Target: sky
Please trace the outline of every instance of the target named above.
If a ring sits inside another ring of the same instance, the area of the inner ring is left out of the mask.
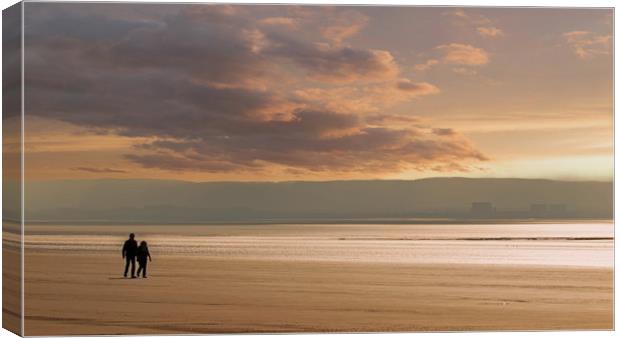
[[[176,179],[194,181],[267,181],[365,179],[412,179],[441,176],[542,178],[586,180],[609,180],[613,177],[612,9],[305,6],[93,3],[73,4],[27,2],[25,6],[25,119],[26,178],[34,180],[120,178]]]

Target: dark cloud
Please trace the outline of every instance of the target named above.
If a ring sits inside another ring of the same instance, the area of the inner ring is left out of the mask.
[[[268,32],[260,31],[260,22],[245,14],[247,7],[204,5],[126,5],[33,3],[27,6],[26,18],[30,24],[26,26],[26,107],[29,114],[60,120],[102,132],[131,137],[148,137],[154,140],[136,147],[126,158],[147,168],[216,172],[259,171],[276,164],[292,171],[383,172],[459,165],[464,161],[486,159],[468,141],[457,135],[447,139],[414,118],[381,113],[365,117],[357,111],[335,111],[313,101],[296,97],[286,85],[287,81],[302,84],[309,78],[327,85],[357,81],[385,83],[385,92],[410,92],[412,97],[438,90],[430,84],[398,80],[398,67],[392,55],[385,51],[362,49],[291,38],[282,26],[271,25]],[[116,169],[79,167],[74,170],[113,173]]]
[[[224,20],[217,20],[222,14],[205,11],[194,11],[190,8],[168,16],[162,24],[131,30],[124,38],[109,46],[104,46],[98,55],[112,67],[117,66],[131,71],[140,70],[158,71],[162,69],[179,71],[192,78],[223,83],[237,83],[251,77],[260,77],[270,65],[256,49],[257,38],[244,21],[231,18]]]
[[[442,136],[453,136],[457,134],[453,129],[449,128],[435,128],[431,130],[434,134]]]
[[[118,169],[107,168],[103,168],[83,167],[75,167],[77,168],[72,168],[72,170],[88,172],[95,173],[127,173],[127,171]]]
[[[260,127],[252,133],[216,138],[204,139],[194,142],[183,142],[157,141],[144,146],[158,153],[144,155],[132,154],[128,158],[147,167],[163,167],[176,170],[197,169],[216,172],[225,169],[260,170],[266,163],[270,163],[310,171],[333,171],[348,172],[361,171],[386,172],[414,167],[420,170],[438,168],[438,164],[457,163],[465,159],[486,160],[485,156],[464,139],[441,139],[433,138],[434,133],[421,128],[401,129],[381,127],[369,127],[362,121],[339,114],[305,113],[307,117],[284,122],[260,123]],[[331,137],[328,132],[328,125],[335,131],[347,128],[354,131],[350,133]],[[316,124],[320,116],[331,122]]]
[[[293,38],[282,35],[272,34],[270,38],[271,42],[264,52],[275,57],[288,58],[307,71],[310,78],[323,81],[334,82],[369,81],[379,81],[395,77],[398,73],[398,67],[393,57],[388,51],[369,49],[358,49],[350,47],[332,46],[328,44],[306,43]]]
[[[407,125],[413,127],[420,128],[424,128],[424,124],[420,118],[415,116],[395,115],[378,114],[374,114],[366,117],[366,121],[371,124],[376,124],[384,126],[397,124],[398,125]]]

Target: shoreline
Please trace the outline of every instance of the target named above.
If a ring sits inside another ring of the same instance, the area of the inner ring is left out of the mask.
[[[366,265],[379,267],[380,266],[385,266],[405,268],[451,268],[455,266],[461,267],[465,269],[469,267],[473,269],[484,268],[514,270],[525,269],[543,272],[549,269],[556,270],[581,270],[604,271],[614,271],[615,267],[611,266],[576,265],[544,264],[520,264],[484,263],[459,263],[437,262],[428,263],[426,262],[410,262],[394,261],[390,262],[380,261],[346,261],[324,260],[297,260],[293,261],[286,259],[279,259],[271,257],[263,258],[241,258],[235,257],[231,258],[213,257],[194,255],[188,255],[181,253],[167,253],[164,258],[197,261],[221,262],[232,261],[254,262],[259,264],[268,262],[275,263],[279,262],[286,263],[337,265],[350,265],[361,266]],[[109,251],[103,252],[85,252],[77,250],[69,250],[65,251],[55,250],[29,250],[26,255],[43,256],[84,256],[91,257],[112,256],[116,256]]]

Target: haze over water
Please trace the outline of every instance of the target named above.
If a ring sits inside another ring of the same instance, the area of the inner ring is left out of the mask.
[[[91,226],[29,225],[25,244],[28,251],[53,251],[90,253],[117,252],[120,244],[129,231],[134,231],[141,240],[147,240],[154,255],[180,255],[196,257],[278,261],[315,261],[412,264],[475,264],[613,267],[613,223],[607,222],[583,223],[566,223],[520,224],[445,224],[439,225],[365,224],[197,225],[163,225]]]

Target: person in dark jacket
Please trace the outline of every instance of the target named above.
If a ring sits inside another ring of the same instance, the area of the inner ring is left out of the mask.
[[[128,269],[131,264],[131,278],[136,278],[135,273],[135,269],[136,257],[138,249],[137,241],[134,239],[135,235],[131,233],[128,240],[125,241],[122,250],[122,257],[126,261],[124,273],[124,277],[127,278]]]
[[[141,272],[142,272],[142,276],[143,278],[147,278],[146,274],[147,264],[147,257],[150,262],[152,260],[148,249],[147,243],[146,241],[142,241],[139,246],[137,252],[137,258],[139,267],[137,272],[137,276],[139,277]]]

